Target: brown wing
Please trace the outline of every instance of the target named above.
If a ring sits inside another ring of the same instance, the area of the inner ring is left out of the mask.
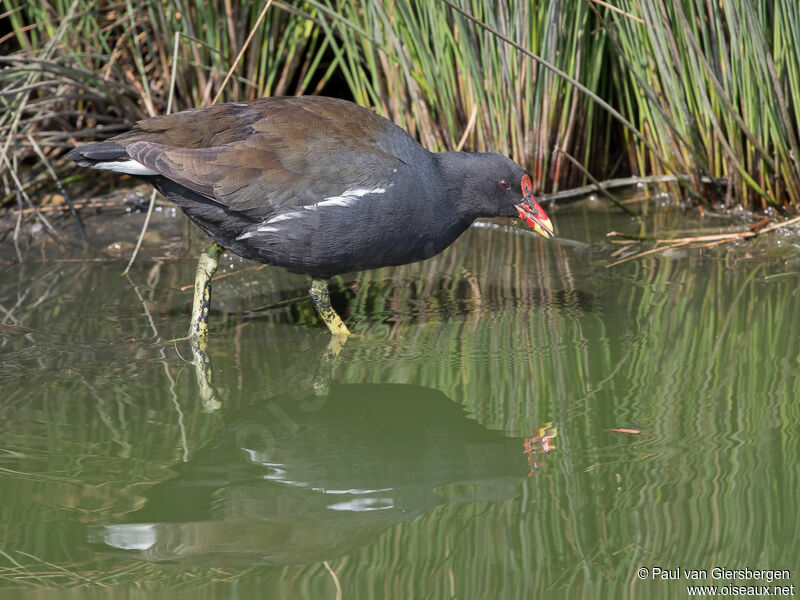
[[[255,218],[262,218],[289,208],[316,203],[325,197],[340,195],[349,189],[387,186],[395,170],[404,164],[402,160],[386,152],[388,138],[400,135],[410,141],[406,133],[391,122],[351,103],[327,98],[300,97],[296,98],[271,98],[249,103],[221,105],[143,121],[132,131],[115,138],[135,160],[201,195]]]

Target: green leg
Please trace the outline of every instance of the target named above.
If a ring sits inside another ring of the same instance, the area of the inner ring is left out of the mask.
[[[351,335],[347,327],[332,307],[331,307],[327,281],[314,279],[310,291],[310,296],[313,304],[319,315],[326,324],[333,335],[346,337]]]
[[[208,316],[210,305],[211,288],[210,281],[217,268],[219,257],[223,249],[214,241],[201,255],[197,269],[194,290],[194,295],[189,337],[206,340],[208,332]]]

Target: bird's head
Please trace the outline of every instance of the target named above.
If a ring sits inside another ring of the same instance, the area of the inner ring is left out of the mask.
[[[467,163],[467,171],[465,175],[468,193],[475,204],[476,216],[483,217],[519,217],[538,234],[547,239],[554,237],[554,229],[551,221],[534,197],[530,176],[516,163],[503,155],[492,153],[475,153]]]

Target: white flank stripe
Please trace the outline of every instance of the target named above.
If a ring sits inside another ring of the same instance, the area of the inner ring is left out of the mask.
[[[323,201],[316,204],[313,206],[348,206],[353,204],[353,201],[367,194],[381,194],[386,192],[385,188],[365,189],[367,188],[359,188],[355,189],[347,190],[340,196],[326,197]]]
[[[264,233],[274,231],[278,231],[277,227],[262,226],[257,228],[256,230],[252,230],[240,235],[235,239],[238,241],[250,238],[256,236],[260,233]]]
[[[103,162],[92,165],[92,168],[104,170],[110,170],[114,172],[135,175],[158,175],[158,172],[148,168],[134,160],[131,159],[126,161],[121,161]]]
[[[347,206],[351,205],[356,198],[352,197],[342,196],[332,197],[327,198],[323,201],[313,205],[313,209],[320,206]]]
[[[285,220],[291,219],[302,215],[302,213],[295,211],[284,213],[272,218],[264,223],[269,224],[274,223]]]
[[[307,206],[301,207],[305,210],[316,210],[320,207],[340,206],[344,207],[352,205],[357,199],[368,194],[380,194],[385,193],[386,189],[382,188],[367,189],[365,188],[348,189],[340,196],[327,197],[321,202]],[[264,222],[264,224],[256,229],[247,232],[237,237],[237,241],[244,240],[255,236],[261,233],[274,232],[279,230],[279,227],[269,225],[303,216],[303,211],[292,211],[280,214]]]

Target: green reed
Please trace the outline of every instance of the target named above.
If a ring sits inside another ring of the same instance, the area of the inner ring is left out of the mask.
[[[644,23],[617,15],[607,16],[606,27],[617,45],[621,74],[619,89],[628,112],[638,117],[639,128],[657,148],[671,156],[682,173],[727,179],[726,204],[743,203],[763,208],[768,205],[797,207],[800,196],[800,167],[797,162],[800,107],[796,100],[800,95],[800,54],[796,41],[800,33],[800,5],[789,0],[764,3],[694,0],[667,3],[662,0],[621,0],[618,6],[641,17]],[[660,171],[643,147],[630,145],[632,166],[644,175]]]
[[[308,0],[330,19],[325,30],[337,50],[340,66],[357,102],[375,107],[409,131],[430,149],[462,148],[478,151],[498,151],[509,155],[530,168],[540,188],[554,189],[580,180],[580,174],[554,148],[559,147],[606,172],[597,160],[591,161],[592,153],[604,154],[608,137],[581,135],[586,130],[604,131],[604,120],[596,118],[593,104],[570,84],[542,68],[491,33],[475,26],[442,2],[392,2]],[[594,30],[591,12],[583,3],[567,8],[561,1],[549,0],[533,6],[530,2],[511,0],[499,3],[465,2],[460,4],[482,22],[571,74],[594,91],[606,83],[601,79],[606,36]]]

